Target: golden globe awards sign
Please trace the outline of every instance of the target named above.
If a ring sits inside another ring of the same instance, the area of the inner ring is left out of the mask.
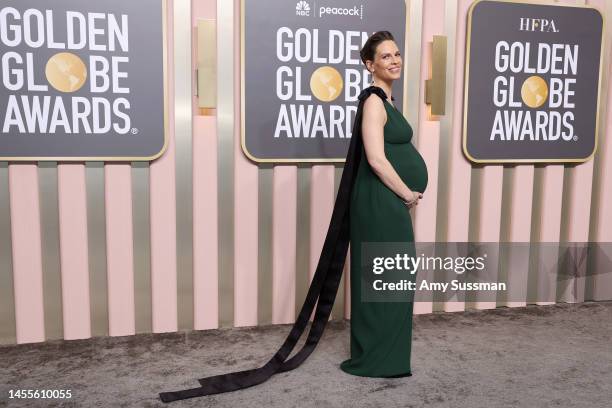
[[[163,0],[107,0],[100,2],[77,0],[4,0],[0,5],[0,62],[2,73],[0,88],[0,160],[150,160],[162,154],[166,146],[165,125],[164,43]]]
[[[371,76],[360,59],[359,51],[371,33],[380,30],[389,30],[394,36],[398,47],[403,56],[406,13],[405,0],[297,0],[243,0],[242,48],[244,52],[242,62],[243,99],[242,148],[246,155],[253,160],[263,162],[344,161],[349,146],[353,122],[357,108],[357,97],[362,89],[370,85]],[[401,109],[403,82],[402,78],[394,83],[393,94],[397,105]]]
[[[601,71],[603,19],[597,8],[550,5],[485,0],[474,3],[469,10],[465,99],[464,107],[463,149],[466,156],[473,162],[577,162],[589,160],[596,150]]]

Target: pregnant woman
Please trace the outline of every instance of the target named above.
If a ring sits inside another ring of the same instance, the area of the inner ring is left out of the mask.
[[[351,374],[370,377],[398,377],[411,375],[410,365],[413,301],[363,301],[362,285],[368,282],[368,269],[361,265],[362,251],[369,242],[393,243],[395,248],[403,247],[397,243],[403,243],[409,255],[414,256],[414,237],[412,223],[408,208],[417,205],[427,185],[428,177],[425,163],[411,142],[413,131],[403,115],[394,106],[391,91],[392,82],[400,77],[402,69],[401,55],[390,32],[383,31],[371,35],[361,51],[361,58],[373,77],[373,85],[360,96],[364,100],[361,136],[363,143],[360,162],[352,192],[350,205],[351,291],[351,358],[343,362],[340,367],[344,371]],[[416,274],[404,274],[414,282]],[[381,256],[373,251],[372,256]]]
[[[282,346],[266,364],[258,368],[201,378],[199,387],[184,390],[160,393],[160,399],[165,402],[238,390],[262,383],[276,373],[288,371],[298,367],[314,350],[324,331],[334,303],[350,243],[351,247],[351,319],[350,358],[340,364],[340,369],[353,375],[373,377],[399,377],[411,375],[410,363],[413,303],[401,301],[364,302],[359,289],[363,279],[360,259],[362,243],[402,243],[414,255],[414,237],[409,209],[418,204],[427,185],[427,170],[424,161],[411,142],[413,131],[403,115],[394,107],[392,94],[392,82],[401,76],[402,59],[392,35],[387,31],[379,31],[369,37],[359,55],[373,77],[372,85],[361,91],[350,144],[329,227],[318,264],[304,303],[295,323]],[[299,339],[306,328],[316,304],[316,311],[307,339],[301,349],[289,358]]]

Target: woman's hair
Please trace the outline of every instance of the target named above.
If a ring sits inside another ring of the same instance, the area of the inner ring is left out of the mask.
[[[374,59],[377,46],[382,42],[386,40],[394,40],[393,35],[388,31],[378,31],[373,34],[369,37],[360,51],[360,56],[363,63],[366,64],[366,60],[370,60],[373,61]]]

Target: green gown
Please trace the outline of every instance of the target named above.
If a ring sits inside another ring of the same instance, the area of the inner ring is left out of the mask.
[[[394,377],[411,375],[411,355],[413,300],[406,302],[391,301],[385,302],[363,302],[361,294],[361,243],[374,242],[405,242],[410,253],[414,255],[414,237],[412,221],[407,207],[397,195],[383,183],[370,167],[362,144],[360,161],[350,200],[350,268],[351,292],[350,359],[343,361],[339,368],[350,374],[369,377]],[[384,102],[387,118],[384,128],[384,148],[386,157],[409,188],[414,191],[424,192],[428,179],[426,164],[411,142],[413,131],[406,119],[388,100],[379,95]],[[404,274],[407,279],[415,281],[416,275]]]

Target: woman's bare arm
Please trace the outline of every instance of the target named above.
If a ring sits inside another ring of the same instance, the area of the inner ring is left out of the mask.
[[[380,97],[369,97],[364,101],[362,124],[362,137],[365,151],[368,162],[372,169],[382,182],[405,201],[411,203],[416,200],[417,194],[421,197],[420,193],[413,193],[409,188],[402,180],[392,165],[386,157],[384,150],[384,128],[386,120],[386,114],[384,103]]]

